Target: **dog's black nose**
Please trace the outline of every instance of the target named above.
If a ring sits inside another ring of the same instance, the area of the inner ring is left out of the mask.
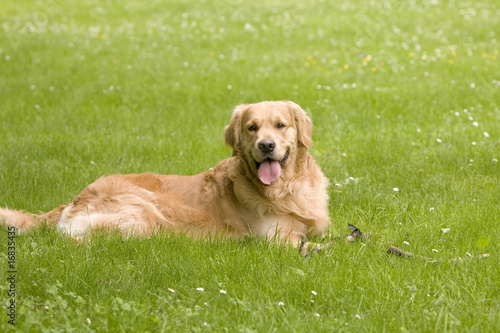
[[[276,145],[274,141],[275,140],[267,139],[266,139],[259,142],[259,149],[264,153],[269,153],[273,151]]]

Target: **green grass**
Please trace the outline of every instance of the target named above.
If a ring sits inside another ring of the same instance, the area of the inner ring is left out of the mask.
[[[264,332],[347,331],[496,332],[500,326],[499,220],[500,216],[500,113],[499,4],[493,0],[477,2],[445,0],[437,1],[233,1],[222,3],[207,1],[19,1],[3,3],[0,12],[0,206],[40,213],[72,200],[84,187],[102,175],[148,171],[166,174],[193,174],[204,171],[232,153],[223,143],[223,130],[236,104],[288,98],[307,109],[314,122],[312,153],[330,181],[331,236],[349,233],[347,222],[382,236],[367,243],[340,243],[314,257],[303,260],[294,250],[257,240],[233,241],[194,241],[179,235],[158,235],[148,239],[123,239],[116,235],[102,235],[82,246],[52,229],[33,230],[17,237],[16,327],[7,323],[7,238],[7,231],[0,232],[1,317],[0,331],[193,331]],[[414,253],[442,259],[489,253],[489,259],[459,262],[408,260],[386,254],[387,242]]]

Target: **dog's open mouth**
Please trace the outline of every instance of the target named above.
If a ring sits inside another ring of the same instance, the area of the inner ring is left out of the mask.
[[[285,164],[289,156],[289,151],[287,151],[284,157],[280,161],[276,161],[269,158],[264,160],[260,163],[254,160],[257,168],[257,174],[262,183],[269,185],[271,184],[279,178],[281,174],[282,168]]]

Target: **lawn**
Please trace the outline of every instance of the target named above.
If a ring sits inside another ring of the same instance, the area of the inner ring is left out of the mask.
[[[293,100],[306,110],[314,122],[312,154],[329,180],[331,231],[320,243],[350,232],[347,222],[373,234],[371,240],[349,244],[341,240],[313,257],[302,258],[295,249],[258,240],[226,241],[217,240],[195,241],[181,235],[156,235],[150,238],[124,238],[114,234],[101,235],[82,245],[54,229],[42,228],[15,236],[15,297],[10,297],[8,230],[0,228],[0,331],[51,332],[275,332],[385,331],[390,332],[498,332],[500,325],[500,165],[500,5],[497,0],[307,1],[232,1],[180,0],[130,1],[21,0],[4,3],[0,9],[0,206],[40,213],[71,201],[85,186],[104,174],[149,172],[190,175],[204,171],[232,154],[224,144],[223,131],[236,104],[269,100]],[[385,253],[389,244],[436,260],[404,259]],[[16,301],[15,327],[7,315],[11,300]],[[447,262],[447,258],[469,258],[459,262]],[[485,252],[490,258],[474,259]]]

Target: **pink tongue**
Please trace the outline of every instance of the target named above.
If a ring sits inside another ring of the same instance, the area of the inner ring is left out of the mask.
[[[263,161],[265,162],[262,162],[258,170],[258,176],[259,178],[264,184],[269,185],[271,184],[279,178],[281,174],[281,167],[279,163],[275,161],[271,162],[267,161]]]

